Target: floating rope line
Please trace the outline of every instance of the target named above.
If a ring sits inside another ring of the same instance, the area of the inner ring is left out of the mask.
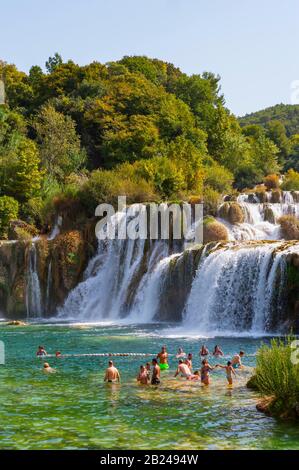
[[[75,354],[62,354],[58,355],[54,354],[49,354],[41,356],[37,356],[37,357],[42,358],[46,358],[61,357],[65,358],[76,357],[155,357],[158,355],[155,353],[103,353],[97,353]]]

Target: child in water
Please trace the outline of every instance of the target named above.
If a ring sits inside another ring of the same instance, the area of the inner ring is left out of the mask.
[[[140,371],[137,377],[137,381],[141,384],[144,385],[148,385],[150,381],[150,380],[147,369],[145,369],[147,368],[143,365],[140,366]]]
[[[233,373],[235,377],[236,375],[236,374],[231,361],[228,361],[226,366],[223,366],[219,364],[216,365],[216,367],[219,367],[226,370],[226,377],[229,384],[230,385],[234,384],[233,383],[233,380],[232,375]]]

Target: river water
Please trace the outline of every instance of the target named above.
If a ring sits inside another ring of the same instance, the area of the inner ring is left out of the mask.
[[[282,422],[259,413],[256,409],[257,394],[247,389],[245,385],[255,364],[255,352],[262,342],[268,342],[269,338],[238,337],[206,338],[177,334],[173,325],[157,324],[137,325],[111,324],[93,325],[57,324],[34,324],[24,327],[14,327],[0,324],[0,340],[4,341],[6,350],[6,364],[0,367],[0,449],[9,449],[299,449],[299,427],[289,422]],[[234,353],[242,349],[247,353],[244,362],[246,368],[238,376],[232,389],[227,386],[224,372],[220,370],[213,372],[211,387],[203,387],[198,383],[191,383],[173,377],[177,361],[174,356],[179,347],[194,354],[194,370],[199,366],[198,348],[204,342],[211,351],[216,344],[220,344],[225,353],[225,358],[216,361],[223,364]],[[115,357],[115,363],[121,372],[122,380],[121,385],[104,385],[103,377],[108,358],[102,357],[47,358],[48,362],[58,371],[54,375],[44,375],[42,371],[43,360],[34,356],[40,343],[52,354],[57,350],[67,354],[106,353],[149,353],[148,357]],[[162,373],[162,384],[158,387],[137,385],[136,378],[139,366],[158,352],[164,343],[170,352],[170,370]]]

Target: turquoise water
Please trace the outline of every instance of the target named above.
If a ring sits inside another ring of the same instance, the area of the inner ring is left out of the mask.
[[[136,384],[136,376],[140,365],[152,357],[117,357],[114,362],[121,372],[122,384],[104,385],[103,377],[108,358],[91,357],[51,358],[46,360],[57,370],[57,374],[45,375],[42,371],[43,360],[36,358],[35,354],[38,344],[44,345],[49,353],[59,350],[63,353],[91,353],[128,352],[157,353],[163,344],[167,345],[169,352],[174,354],[181,345],[185,351],[194,353],[194,370],[199,366],[198,350],[203,341],[197,338],[179,338],[171,336],[165,326],[153,325],[140,326],[38,325],[15,327],[0,324],[0,340],[4,341],[6,350],[6,366],[0,366],[0,449],[299,449],[299,425],[277,421],[256,411],[257,395],[244,386],[255,363],[255,353],[261,342],[269,339],[235,338],[216,338],[204,340],[211,351],[216,343],[221,345],[227,357],[241,349],[246,351],[245,370],[239,373],[233,388],[228,389],[223,371],[213,372],[211,387],[203,387],[198,383],[192,383],[172,378],[177,362],[172,355],[170,361],[171,370],[163,373],[161,387],[146,387]],[[225,362],[226,358],[216,362]]]

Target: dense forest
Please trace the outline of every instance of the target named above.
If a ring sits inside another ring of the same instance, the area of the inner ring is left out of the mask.
[[[170,63],[141,56],[125,57],[118,61],[105,64],[94,62],[85,66],[79,66],[70,60],[65,63],[57,53],[48,60],[44,71],[38,66],[33,66],[27,75],[12,65],[0,61],[0,76],[5,85],[5,104],[0,106],[0,236],[6,237],[10,221],[18,218],[40,229],[50,223],[56,204],[79,204],[90,216],[99,202],[115,202],[117,196],[125,194],[129,202],[196,199],[204,201],[208,208],[216,206],[222,194],[253,187],[262,182],[267,175],[288,171],[285,184],[288,189],[299,189],[299,175],[294,169],[298,171],[299,139],[294,116],[286,111],[284,119],[277,120],[279,113],[268,120],[261,118],[260,114],[238,120],[225,106],[225,101],[220,89],[220,77],[209,73],[188,76]]]

